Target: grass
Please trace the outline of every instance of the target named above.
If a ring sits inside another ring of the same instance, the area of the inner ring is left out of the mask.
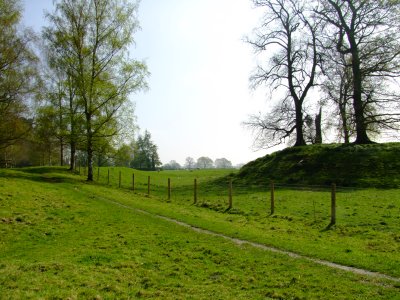
[[[263,251],[246,245],[238,246],[221,238],[208,236],[152,216],[138,212],[135,208],[176,218],[200,227],[229,235],[269,244],[273,241],[283,248],[297,250],[315,257],[327,257],[334,261],[341,260],[363,267],[363,258],[368,261],[364,265],[396,277],[399,273],[399,240],[394,240],[394,247],[382,261],[383,266],[376,266],[386,246],[380,245],[371,248],[372,257],[364,253],[362,235],[367,235],[370,243],[378,243],[382,239],[388,246],[387,236],[391,234],[398,236],[398,197],[395,203],[384,231],[367,224],[350,228],[346,225],[326,231],[294,214],[291,218],[282,210],[276,218],[268,217],[260,201],[249,204],[250,197],[263,197],[262,193],[251,196],[242,193],[243,203],[239,205],[240,196],[235,194],[239,213],[231,213],[192,205],[192,193],[177,197],[176,192],[192,184],[195,176],[202,182],[208,182],[211,188],[199,187],[202,192],[213,194],[220,186],[211,184],[215,178],[227,174],[207,172],[167,173],[134,173],[139,189],[134,193],[128,189],[130,185],[128,179],[120,190],[116,185],[92,184],[86,183],[83,178],[69,173],[65,169],[45,168],[32,168],[19,170],[0,170],[0,296],[6,299],[82,299],[126,299],[131,298],[198,299],[326,299],[327,295],[332,299],[398,299],[400,284],[332,269],[303,260]],[[149,197],[145,186],[148,174],[160,181],[158,192],[155,184]],[[171,200],[166,199],[165,180],[168,176],[173,178],[174,188]],[[277,194],[281,199],[290,198],[293,191],[281,190]],[[358,191],[360,199],[371,197],[371,191]],[[397,193],[388,191],[379,201]],[[118,202],[133,208],[127,209],[112,202]],[[131,176],[132,170],[120,169]],[[361,204],[358,211],[362,212],[366,209]],[[356,228],[370,233],[354,232]],[[313,241],[316,233],[322,236]],[[184,184],[178,185],[179,176]],[[334,243],[336,248],[328,249]]]
[[[204,171],[135,172],[135,180],[140,188],[134,195],[145,197],[146,201],[136,197],[122,202],[156,213],[169,216],[214,231],[296,252],[301,254],[400,277],[400,270],[398,266],[400,245],[400,196],[397,189],[339,189],[337,196],[337,225],[327,230],[330,220],[330,190],[296,190],[278,187],[275,192],[275,214],[271,216],[269,208],[269,193],[268,186],[251,186],[234,183],[233,200],[233,208],[227,212],[228,198],[228,183],[217,179],[225,176],[232,171],[208,170]],[[199,182],[198,191],[198,203],[193,206],[193,180],[196,176]],[[115,174],[123,173],[122,178],[131,178],[132,169],[119,168],[114,170]],[[167,199],[167,178],[171,178],[172,188],[171,200]],[[147,195],[147,176],[152,177],[151,194]],[[131,195],[128,179],[122,186],[127,195]],[[113,176],[110,181],[112,186],[117,187],[118,176]],[[106,174],[106,170],[101,169],[101,173]]]
[[[267,155],[245,165],[237,176],[237,180],[248,183],[251,182],[267,182],[272,179],[277,182],[289,184],[304,184],[325,185],[335,183],[341,186],[364,187],[396,188],[400,187],[400,161],[398,158],[400,154],[400,143],[384,143],[380,144],[357,145],[333,144],[311,145],[306,146],[287,148],[283,150]]]

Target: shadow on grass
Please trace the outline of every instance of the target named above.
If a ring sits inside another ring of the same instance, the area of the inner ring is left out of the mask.
[[[81,182],[84,180],[78,176],[74,172],[67,169],[67,167],[30,167],[28,168],[2,169],[0,169],[0,177],[11,178],[23,179],[28,180],[39,182],[54,183],[74,183]]]
[[[326,232],[332,230],[336,229],[335,228],[336,223],[335,225],[335,223],[329,223],[329,225],[325,227],[325,228],[320,231],[322,232]]]

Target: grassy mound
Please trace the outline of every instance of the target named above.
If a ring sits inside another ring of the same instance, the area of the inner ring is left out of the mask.
[[[265,183],[271,180],[281,183],[289,184],[324,185],[335,183],[341,186],[364,187],[379,187],[384,188],[400,186],[400,143],[388,143],[384,144],[356,145],[341,145],[337,144],[321,145],[312,145],[301,147],[288,148],[265,156],[249,163],[242,167],[237,176],[237,180],[255,183]]]

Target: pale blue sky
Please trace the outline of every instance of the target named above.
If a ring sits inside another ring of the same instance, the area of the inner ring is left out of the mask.
[[[155,143],[159,146],[160,159],[164,163],[174,160],[183,165],[186,157],[190,156],[196,159],[201,156],[208,156],[214,160],[223,157],[231,160],[233,164],[244,163],[266,154],[266,151],[253,152],[251,132],[243,128],[241,123],[247,119],[249,114],[265,111],[267,106],[263,92],[256,92],[249,90],[248,78],[256,63],[252,48],[243,42],[243,38],[257,25],[262,12],[252,9],[251,0],[142,0],[139,10],[139,20],[142,29],[136,35],[136,47],[132,47],[131,56],[137,59],[143,59],[147,62],[151,75],[148,81],[150,88],[148,92],[131,96],[136,103],[136,113],[140,128],[149,130]],[[24,24],[39,32],[44,23],[43,10],[53,11],[53,0],[24,0],[25,9]]]

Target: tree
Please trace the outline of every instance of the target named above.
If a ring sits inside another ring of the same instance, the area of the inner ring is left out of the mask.
[[[172,160],[167,164],[163,165],[163,169],[168,170],[177,170],[181,169],[181,165],[174,160]]]
[[[131,167],[138,169],[149,170],[154,170],[162,164],[159,158],[157,150],[157,146],[155,145],[151,139],[151,134],[146,130],[143,136],[140,134],[135,144],[134,157],[131,163]]]
[[[28,114],[27,99],[34,92],[38,79],[38,74],[36,66],[37,62],[37,58],[31,49],[31,44],[34,37],[32,33],[27,30],[20,29],[21,11],[21,5],[19,0],[0,0],[0,121],[0,149],[8,147],[24,136],[31,127],[29,126],[26,118]]]
[[[352,95],[356,138],[355,143],[359,144],[372,143],[368,135],[368,131],[377,127],[391,129],[399,129],[400,113],[397,103],[399,98],[395,93],[388,91],[390,87],[387,83],[389,79],[398,77],[400,73],[400,43],[399,16],[400,1],[339,0],[319,0],[320,6],[314,11],[325,23],[324,30],[328,45],[333,45],[337,52],[347,57],[352,73]]]
[[[187,157],[185,161],[185,165],[184,165],[186,169],[193,170],[191,169],[195,168],[196,163],[195,162],[194,158],[190,157]]]
[[[253,0],[254,6],[267,8],[263,23],[255,33],[255,37],[247,40],[259,54],[272,53],[266,65],[260,64],[250,79],[254,88],[263,85],[270,86],[273,93],[282,90],[285,96],[274,108],[271,113],[264,116],[253,116],[245,124],[257,132],[258,145],[269,148],[283,142],[294,133],[296,137],[294,146],[306,145],[303,132],[304,121],[303,117],[304,103],[310,90],[314,85],[319,59],[319,55],[317,51],[317,35],[318,25],[311,16],[311,8],[307,7],[307,1],[287,0]]]
[[[201,169],[208,169],[213,168],[213,160],[211,158],[202,156],[204,157],[197,158],[197,167]]]
[[[133,160],[134,156],[134,150],[130,145],[124,144],[118,149],[115,155],[115,165],[118,166],[129,167],[132,160]]]
[[[345,144],[350,143],[350,137],[352,137],[355,131],[353,119],[354,114],[352,110],[351,102],[352,94],[352,72],[350,67],[350,63],[346,61],[346,57],[342,54],[338,53],[335,49],[327,49],[324,55],[325,57],[323,71],[325,76],[321,84],[321,90],[325,97],[323,101],[327,103],[330,102],[334,104],[332,112],[332,118],[330,118],[330,125],[338,129],[338,135],[340,140],[343,139]]]
[[[82,140],[84,128],[84,117],[81,105],[77,96],[77,88],[73,81],[70,70],[66,68],[65,57],[56,52],[51,42],[48,43],[44,49],[47,62],[46,69],[46,73],[43,77],[44,81],[45,90],[40,98],[41,105],[47,106],[56,112],[55,125],[56,129],[53,133],[59,142],[61,166],[63,159],[65,145],[69,144],[69,154],[70,158],[69,163],[69,170],[73,170],[75,166],[76,149],[82,149]],[[46,30],[44,33],[44,39],[46,43]]]
[[[52,165],[55,161],[54,157],[56,152],[56,148],[59,141],[57,137],[58,126],[57,121],[57,111],[50,106],[40,108],[36,110],[36,115],[34,131],[34,138],[35,142],[42,153],[43,157],[43,164]]]
[[[228,169],[232,168],[232,163],[228,160],[225,158],[219,158],[221,159],[216,159],[214,163],[215,164],[215,168],[220,169]]]
[[[307,113],[304,117],[304,136],[306,143],[317,144],[322,144],[322,107],[321,105],[319,111],[315,116],[308,114]]]
[[[76,88],[76,94],[85,118],[85,136],[88,170],[88,181],[93,181],[93,159],[96,143],[103,139],[112,137],[118,134],[116,114],[127,101],[130,94],[146,87],[145,80],[147,69],[144,63],[129,58],[128,46],[133,43],[133,33],[137,30],[138,26],[136,15],[137,5],[126,0],[92,0],[88,1],[80,0],[63,0],[56,4],[56,9],[54,13],[47,16],[53,25],[45,29],[45,36],[56,53],[63,57],[63,64]]]

